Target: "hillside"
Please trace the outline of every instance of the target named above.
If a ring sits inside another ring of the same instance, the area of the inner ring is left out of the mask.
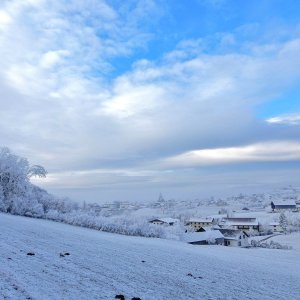
[[[43,220],[0,214],[0,299],[114,299],[115,294],[124,294],[127,300],[134,296],[146,299],[300,299],[300,272],[299,250],[242,249],[219,246],[194,246],[175,241],[124,236],[96,231]],[[63,257],[59,255],[66,252],[70,254]],[[33,251],[33,257],[26,254]],[[193,276],[187,276],[190,272]]]

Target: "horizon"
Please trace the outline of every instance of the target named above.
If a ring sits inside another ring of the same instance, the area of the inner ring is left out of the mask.
[[[43,165],[49,173],[46,179],[33,179],[34,183],[60,196],[67,196],[77,201],[103,202],[120,201],[156,201],[160,192],[168,198],[183,198],[192,199],[204,196],[230,195],[241,192],[256,192],[289,185],[299,186],[300,148],[300,22],[300,2],[295,0],[276,1],[191,0],[188,5],[178,2],[155,0],[118,2],[114,0],[85,1],[5,0],[0,3],[0,88],[1,92],[0,131],[2,146],[7,146],[16,154],[29,159],[30,163]]]

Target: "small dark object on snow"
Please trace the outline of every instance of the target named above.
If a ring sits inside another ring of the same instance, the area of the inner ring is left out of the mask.
[[[62,253],[60,253],[60,257],[64,257],[65,255]]]
[[[142,299],[138,297],[134,297],[130,300],[140,300]]]
[[[69,252],[65,252],[64,254],[65,256],[69,256],[71,254]]]
[[[11,260],[13,259],[9,257],[6,259]]]
[[[27,255],[30,256],[34,256],[36,254],[32,252],[28,252]]]
[[[143,263],[145,263],[145,260],[140,261]]]
[[[199,276],[197,277],[192,274],[193,273],[188,273],[187,276],[189,276],[195,279],[200,278],[198,279],[203,279],[203,277]]]
[[[115,299],[120,300],[125,300],[125,299],[124,295],[120,294],[121,295],[117,295],[116,294]]]

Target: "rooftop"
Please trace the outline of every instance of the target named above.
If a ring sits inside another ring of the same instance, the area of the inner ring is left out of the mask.
[[[293,200],[284,201],[280,200],[275,200],[271,202],[276,206],[296,206],[296,202]]]
[[[224,237],[222,233],[218,230],[209,230],[211,231],[200,232],[184,233],[186,234],[182,235],[182,240],[189,243],[201,241],[214,240],[218,238],[222,238]]]
[[[259,225],[259,224],[256,218],[224,218],[221,223],[223,225],[232,226],[230,225],[240,226],[246,225],[244,226],[255,226]]]
[[[192,222],[207,223],[212,223],[214,219],[215,218],[209,217],[207,218],[192,218],[187,222]]]

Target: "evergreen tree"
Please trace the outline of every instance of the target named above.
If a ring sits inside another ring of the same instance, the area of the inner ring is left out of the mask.
[[[288,225],[288,221],[286,216],[283,211],[282,213],[281,211],[281,213],[279,217],[279,223],[282,228],[284,232],[285,233],[286,233]]]

